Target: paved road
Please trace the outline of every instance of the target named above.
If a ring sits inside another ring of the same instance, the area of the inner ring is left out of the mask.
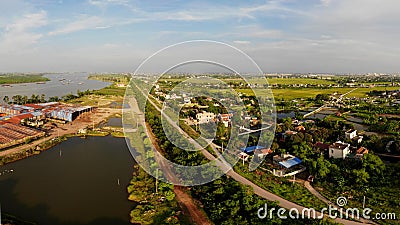
[[[287,209],[297,209],[300,213],[305,207],[299,205],[293,202],[291,202],[276,195],[263,189],[240,175],[234,171],[230,169],[225,173],[229,176],[242,184],[247,185],[253,188],[255,194],[265,199],[272,201],[277,201],[280,206]],[[211,161],[216,160],[218,166],[224,171],[225,171],[229,168],[227,164],[215,158],[213,155],[203,148],[195,141],[191,138],[167,115],[150,99],[148,98],[149,103],[151,103],[165,118],[177,131],[188,139],[191,143],[195,145],[196,148],[202,149],[201,151],[204,156]],[[347,225],[354,225],[365,224],[358,222],[352,221],[339,218],[334,218],[335,222],[341,223]],[[146,98],[146,94],[135,84],[136,88],[140,90]],[[317,211],[316,215],[321,218],[321,213]]]
[[[333,203],[326,198],[316,190],[313,188],[309,181],[305,181],[304,184],[305,187],[315,196],[328,205],[331,205],[337,208],[342,208]],[[371,221],[360,218],[360,222],[361,221],[365,223],[374,224],[377,224],[372,221]],[[344,210],[345,212],[345,209]]]

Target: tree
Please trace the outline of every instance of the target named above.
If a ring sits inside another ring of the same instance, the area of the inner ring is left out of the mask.
[[[28,98],[25,94],[22,99],[22,100],[24,103],[25,105],[28,101]]]
[[[317,176],[321,178],[325,178],[330,173],[330,169],[331,165],[329,161],[325,160],[323,156],[321,155],[317,160]]]
[[[173,190],[174,186],[171,184],[166,183],[164,182],[160,182],[158,188],[158,189],[161,193],[161,194],[165,196],[165,197],[168,201],[172,201],[175,197],[175,194]]]
[[[40,99],[41,104],[42,103],[46,102],[45,98],[45,94],[41,94]]]
[[[56,102],[60,101],[59,97],[57,96],[53,96],[49,98],[49,102]]]
[[[311,147],[305,142],[301,142],[300,144],[296,145],[293,146],[293,153],[300,158],[304,160],[310,158],[312,158],[313,152],[312,147]]]
[[[318,101],[322,101],[320,100],[324,101],[328,101],[329,99],[329,95],[327,94],[317,94],[315,100]]]
[[[3,101],[6,103],[9,103],[10,100],[8,96],[7,95],[3,97]]]
[[[358,169],[353,169],[352,172],[353,180],[354,180],[356,184],[361,186],[367,184],[370,177],[369,175],[363,167],[362,169],[356,170]]]
[[[362,167],[371,175],[373,175],[378,176],[382,174],[385,169],[385,165],[379,157],[373,154],[365,154],[362,161]]]

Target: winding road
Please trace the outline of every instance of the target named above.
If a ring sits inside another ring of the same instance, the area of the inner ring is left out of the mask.
[[[150,103],[154,106],[156,110],[160,112],[165,118],[176,130],[178,132],[189,140],[196,148],[201,149],[202,154],[211,161],[215,160],[218,166],[230,177],[244,185],[247,185],[253,188],[255,194],[261,197],[270,201],[274,201],[278,202],[278,205],[284,208],[289,209],[297,209],[300,214],[303,210],[307,210],[309,209],[295,203],[282,198],[270,192],[263,189],[240,175],[230,168],[224,160],[220,160],[220,158],[215,158],[213,155],[203,148],[185,132],[167,115],[149,98],[147,96],[143,91],[143,90],[133,83],[136,87]],[[352,221],[341,218],[334,218],[335,222],[347,225],[353,225],[366,224],[360,222]],[[319,212],[316,212],[317,218],[322,218],[323,215]],[[327,219],[327,215],[324,215]]]

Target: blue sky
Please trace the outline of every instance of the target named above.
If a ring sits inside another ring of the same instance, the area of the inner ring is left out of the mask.
[[[83,71],[116,72],[133,71],[140,62],[159,49],[178,42],[196,39],[207,39],[225,42],[241,49],[251,56],[265,72],[334,72],[338,73],[387,72],[400,72],[400,30],[398,26],[400,19],[398,12],[400,0],[323,0],[223,1],[151,1],[115,0],[38,0],[34,1],[12,0],[1,0],[0,5],[0,71],[5,72],[21,71]]]

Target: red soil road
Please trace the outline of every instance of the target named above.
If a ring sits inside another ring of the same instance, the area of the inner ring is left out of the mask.
[[[175,197],[177,201],[181,208],[184,212],[189,218],[193,224],[202,225],[212,225],[203,211],[199,209],[195,203],[192,198],[187,192],[185,187],[174,185],[174,189]],[[162,160],[159,159],[161,155],[160,154],[161,150],[156,140],[157,140],[150,128],[146,123],[146,129],[147,135],[150,139],[153,145],[157,150],[155,153],[156,159],[163,171],[168,180],[177,181],[178,178],[174,176],[174,173],[172,173],[171,169],[168,165],[164,164]]]

